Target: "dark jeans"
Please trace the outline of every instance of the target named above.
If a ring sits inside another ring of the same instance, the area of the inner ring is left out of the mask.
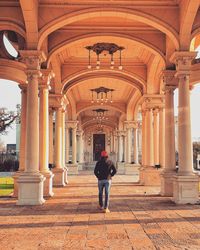
[[[108,208],[109,204],[110,186],[111,188],[111,180],[98,180],[99,197],[99,204],[102,208],[103,206],[103,191],[105,187],[105,199],[104,208]]]

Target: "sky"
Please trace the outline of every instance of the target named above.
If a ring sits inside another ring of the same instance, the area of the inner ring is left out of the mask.
[[[16,106],[17,104],[21,104],[21,91],[16,82],[0,79],[0,108],[5,107],[3,108],[7,108],[10,111],[16,111]],[[0,138],[2,142],[3,140],[5,144],[14,144],[16,143],[16,139],[15,122],[12,127],[14,128],[8,130],[8,134],[4,136],[0,135]]]

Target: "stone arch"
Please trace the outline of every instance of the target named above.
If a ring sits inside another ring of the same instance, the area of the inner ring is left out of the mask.
[[[179,43],[178,34],[174,28],[157,18],[149,14],[141,12],[142,11],[137,10],[123,9],[124,10],[117,8],[108,8],[105,10],[101,11],[97,8],[93,8],[91,9],[87,9],[79,11],[64,15],[50,22],[46,25],[39,31],[39,35],[38,48],[39,50],[41,47],[43,42],[48,35],[54,31],[64,26],[74,22],[76,21],[80,21],[85,19],[88,18],[88,14],[91,17],[105,17],[109,16],[114,17],[127,17],[125,18],[130,19],[134,20],[137,19],[137,21],[150,25],[164,33],[171,39],[174,45],[177,50],[179,49]]]
[[[111,78],[114,78],[123,80],[128,83],[132,85],[142,93],[142,92],[146,92],[146,82],[142,78],[135,74],[124,71],[113,70],[107,69],[109,70],[93,70],[92,72],[88,72],[88,70],[84,70],[82,73],[81,71],[78,75],[77,73],[71,76],[66,78],[62,81],[63,83],[62,93],[64,94],[65,93],[71,88],[82,81],[87,79],[103,77],[107,77],[109,73],[109,77]]]
[[[67,97],[69,102],[68,106],[69,104],[70,106],[68,109],[69,113],[68,115],[68,119],[72,120],[76,120],[76,106],[75,101],[73,97],[69,92]]]
[[[15,32],[19,34],[25,39],[26,39],[26,34],[25,30],[18,25],[10,21],[1,21],[0,24],[0,30],[10,30]]]
[[[104,33],[91,33],[77,36],[72,38],[67,41],[63,42],[60,44],[59,44],[51,50],[48,57],[47,64],[49,66],[52,57],[56,54],[65,49],[69,46],[74,42],[80,41],[86,39],[88,39],[94,37],[106,36],[113,37],[118,37],[130,40],[132,42],[134,42],[138,45],[142,46],[146,49],[148,50],[155,55],[162,59],[162,60],[165,65],[165,57],[162,51],[156,47],[152,44],[147,43],[145,40],[137,38],[136,37],[121,33],[117,33],[111,32],[113,33],[102,32]]]
[[[180,44],[181,50],[188,50],[190,46],[191,31],[199,6],[199,1],[193,1],[187,0],[183,5],[182,3],[182,7],[180,15]]]
[[[134,94],[130,100],[127,106],[127,118],[125,118],[129,121],[135,120],[136,116],[135,114],[135,110],[138,100],[141,100],[139,99],[143,96],[138,92],[134,93]]]
[[[88,127],[95,126],[96,128],[96,121],[90,120],[87,121],[83,123],[82,124],[82,128],[87,128]],[[106,121],[105,121],[103,125],[104,126],[109,126],[111,128],[115,128],[114,124],[112,122]]]
[[[16,61],[5,59],[0,59],[0,78],[7,79],[7,80],[11,80],[20,84],[26,84],[27,78],[25,71],[26,70],[26,66],[22,63]]]
[[[134,113],[134,119],[136,119],[137,118],[138,110],[141,104],[141,102],[143,98],[142,95],[137,101],[135,104]]]
[[[117,111],[121,113],[125,113],[125,110],[121,109],[118,107],[111,105],[113,106],[105,105],[104,103],[104,108],[106,109],[110,108],[109,109]],[[89,110],[91,109],[91,105],[87,105],[89,106],[82,107],[81,109],[77,110],[77,114],[75,115],[79,116],[81,112],[88,110]],[[93,104],[92,109],[95,109],[99,108],[99,105],[94,105]]]

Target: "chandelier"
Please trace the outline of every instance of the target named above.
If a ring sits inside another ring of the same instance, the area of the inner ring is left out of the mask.
[[[100,103],[102,106],[105,102],[106,103],[110,102],[111,103],[113,102],[112,97],[113,97],[112,95],[112,91],[113,93],[114,89],[110,89],[105,87],[98,87],[100,88],[90,89],[90,90],[92,94],[92,98],[91,103],[95,103],[93,102]]]
[[[110,68],[113,69],[114,69],[115,62],[114,61],[114,55],[118,50],[119,52],[119,62],[118,69],[121,70],[123,69],[122,62],[122,57],[121,59],[122,50],[125,48],[117,45],[113,43],[97,43],[91,46],[86,46],[85,48],[89,51],[88,60],[88,69],[90,69],[92,68],[91,61],[91,51],[93,51],[96,55],[97,59],[96,64],[96,69],[100,69],[100,55],[103,54],[104,54],[105,57],[108,53],[110,56]]]
[[[108,110],[106,109],[95,109],[93,110],[92,110],[94,114],[93,120],[96,120],[98,125],[101,125],[101,122],[104,120],[108,120],[108,116],[107,118],[106,113]]]

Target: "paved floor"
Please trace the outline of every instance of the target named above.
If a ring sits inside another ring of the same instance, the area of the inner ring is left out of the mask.
[[[92,176],[84,175],[82,176],[73,176],[69,177],[69,183],[66,187],[55,189],[55,196],[47,201],[44,205],[40,206],[20,207],[15,205],[16,200],[13,198],[0,198],[0,249],[4,249],[8,250],[12,249],[27,250],[37,249],[41,250],[50,249],[112,249],[117,250],[142,249],[200,249],[200,205],[175,206],[169,199],[158,196],[159,191],[159,187],[144,187],[132,183],[134,177],[126,176],[116,176],[113,181],[111,192],[111,200],[110,207],[111,213],[105,214],[97,209],[97,194],[96,179]]]

